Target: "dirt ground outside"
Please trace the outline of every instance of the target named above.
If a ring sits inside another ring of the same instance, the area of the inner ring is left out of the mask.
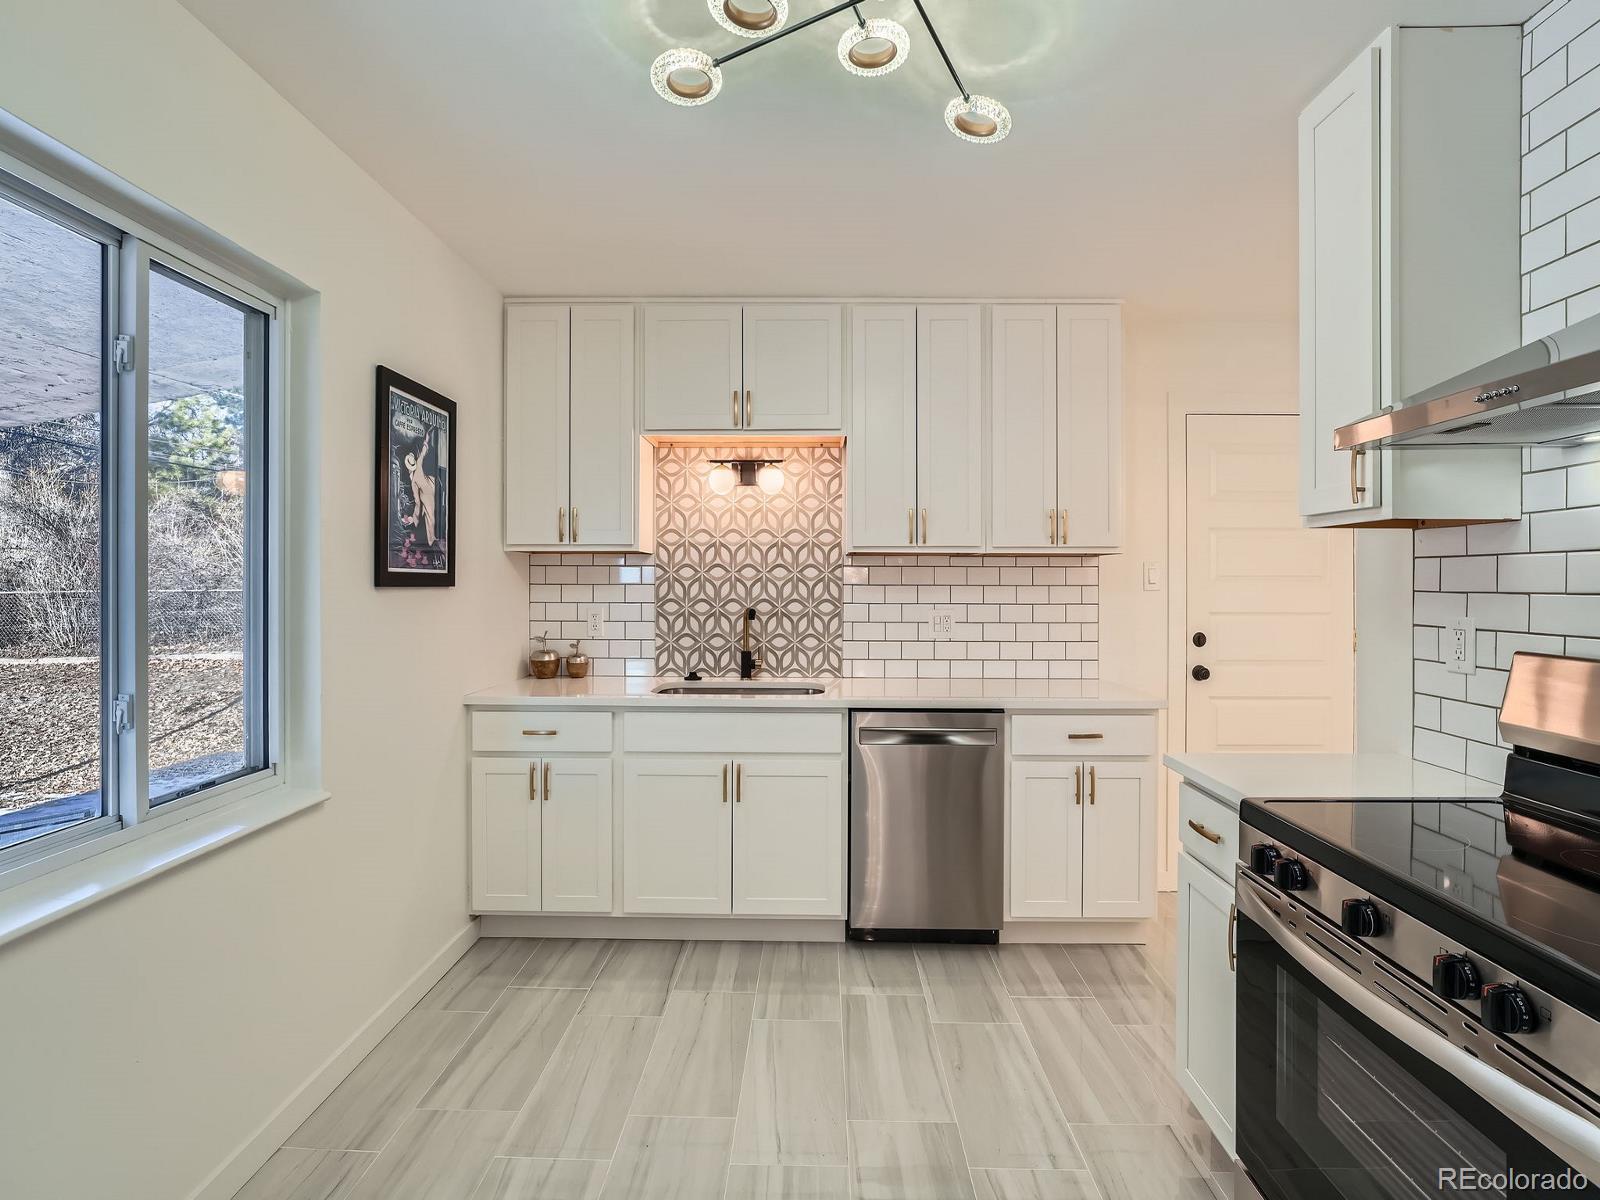
[[[0,809],[15,809],[100,788],[100,670],[95,659],[0,657],[0,701],[7,719],[0,741]],[[197,648],[173,648],[152,656],[149,667],[151,737],[149,754],[152,776],[164,771],[156,790],[170,791],[182,786],[183,764],[190,764],[205,777],[218,777],[242,766],[244,734],[242,655],[220,655]]]

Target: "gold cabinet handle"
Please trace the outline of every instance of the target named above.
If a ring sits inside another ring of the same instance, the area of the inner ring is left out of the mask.
[[[908,508],[907,512],[908,516],[908,544],[915,544],[915,508]]]
[[[548,804],[551,794],[550,780],[551,770],[551,765],[547,760],[543,767],[543,785],[544,801]]]
[[[735,427],[739,427],[741,423],[740,394],[739,389],[735,388],[732,392],[732,422]]]
[[[1068,510],[1063,509],[1059,511],[1059,536],[1057,544],[1065,546],[1069,540],[1068,530],[1069,526],[1068,522],[1069,516]]]
[[[529,799],[530,803],[537,802],[538,775],[539,765],[537,762],[529,763],[529,781],[528,785]]]
[[[545,729],[541,730],[535,729],[524,729],[521,736],[557,736],[559,731],[552,729]]]
[[[743,427],[747,428],[751,427],[753,416],[753,392],[747,388],[744,394],[745,398],[744,407]]]
[[[558,544],[566,541],[566,510],[564,505],[558,508]]]
[[[1191,819],[1186,823],[1194,832],[1212,844],[1220,844],[1223,839],[1222,834],[1211,831],[1201,823]]]
[[[1094,766],[1090,766],[1088,770],[1089,788],[1088,794],[1090,806],[1096,804],[1096,770]]]
[[[575,505],[571,510],[571,517],[570,524],[571,536],[570,541],[574,544],[578,543],[579,539],[579,510]]]
[[[1105,734],[1096,732],[1082,732],[1078,733],[1068,733],[1068,740],[1103,740]]]
[[[1083,784],[1083,768],[1081,764],[1075,767],[1075,806],[1081,806],[1083,795],[1082,782]]]
[[[928,541],[928,510],[924,507],[921,511],[921,540],[922,544],[926,545]]]
[[[735,785],[734,789],[735,799],[735,803],[742,803],[742,764],[736,763],[734,766],[734,777]]]
[[[727,804],[729,795],[729,765],[724,763],[721,770],[722,795],[721,800],[722,804]]]
[[[1361,498],[1366,492],[1366,487],[1358,483],[1359,473],[1359,459],[1366,452],[1362,449],[1356,449],[1351,452],[1350,461],[1350,479],[1351,501],[1353,505],[1361,503]]]
[[[1056,510],[1050,508],[1047,512],[1047,521],[1048,537],[1050,545],[1055,545],[1057,536],[1056,531]]]
[[[1230,904],[1230,909],[1227,930],[1227,949],[1230,971],[1236,971],[1237,956],[1236,951],[1236,940],[1237,908],[1236,904]]]

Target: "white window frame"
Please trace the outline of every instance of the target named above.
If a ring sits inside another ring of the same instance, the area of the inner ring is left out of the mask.
[[[221,265],[213,258],[163,236],[120,210],[105,206],[0,149],[0,199],[25,207],[105,245],[104,391],[102,445],[113,449],[102,458],[102,604],[116,591],[112,620],[102,630],[102,816],[0,850],[0,896],[55,872],[233,807],[262,804],[290,790],[289,701],[285,608],[290,581],[283,542],[288,513],[287,302],[274,291]],[[246,591],[246,621],[265,650],[245,669],[266,671],[259,694],[265,710],[261,725],[247,731],[247,747],[259,738],[266,767],[150,807],[148,794],[147,681],[148,622],[143,595],[146,585],[146,432],[149,269],[153,264],[260,314],[265,322],[266,378],[247,450],[250,477],[263,495],[247,519],[247,534],[266,571],[264,588]],[[132,684],[135,703],[128,731],[112,732],[112,701]],[[112,350],[120,332],[134,335],[134,370],[117,373]],[[279,796],[272,820],[303,807]],[[177,859],[163,852],[141,872],[150,874]],[[235,822],[222,829],[219,845],[248,830]],[[305,790],[305,805],[327,798],[324,793]],[[82,897],[62,906],[62,913],[82,906]],[[10,936],[0,910],[0,942]],[[132,437],[120,434],[131,423]]]

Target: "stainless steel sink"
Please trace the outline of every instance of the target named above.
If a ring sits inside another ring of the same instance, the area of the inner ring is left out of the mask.
[[[826,689],[821,686],[806,684],[712,682],[701,684],[692,683],[662,686],[653,689],[654,694],[674,696],[694,695],[699,696],[734,696],[747,697],[770,696],[811,696],[823,694]]]

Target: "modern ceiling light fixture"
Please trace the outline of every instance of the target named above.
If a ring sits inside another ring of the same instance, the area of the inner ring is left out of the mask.
[[[838,40],[838,58],[847,71],[863,77],[878,77],[896,70],[908,57],[910,41],[906,28],[891,19],[863,17],[860,0],[845,0],[794,24],[787,26],[788,0],[707,0],[709,11],[720,26],[740,36],[757,40],[715,59],[702,51],[684,47],[663,52],[651,66],[651,81],[657,93],[670,102],[684,106],[699,106],[718,96],[722,86],[721,66],[773,41],[850,10],[856,22]],[[968,93],[921,0],[913,0],[918,14],[960,94],[945,108],[945,124],[956,136],[974,143],[999,142],[1010,133],[1012,120],[1008,110],[994,98]]]

